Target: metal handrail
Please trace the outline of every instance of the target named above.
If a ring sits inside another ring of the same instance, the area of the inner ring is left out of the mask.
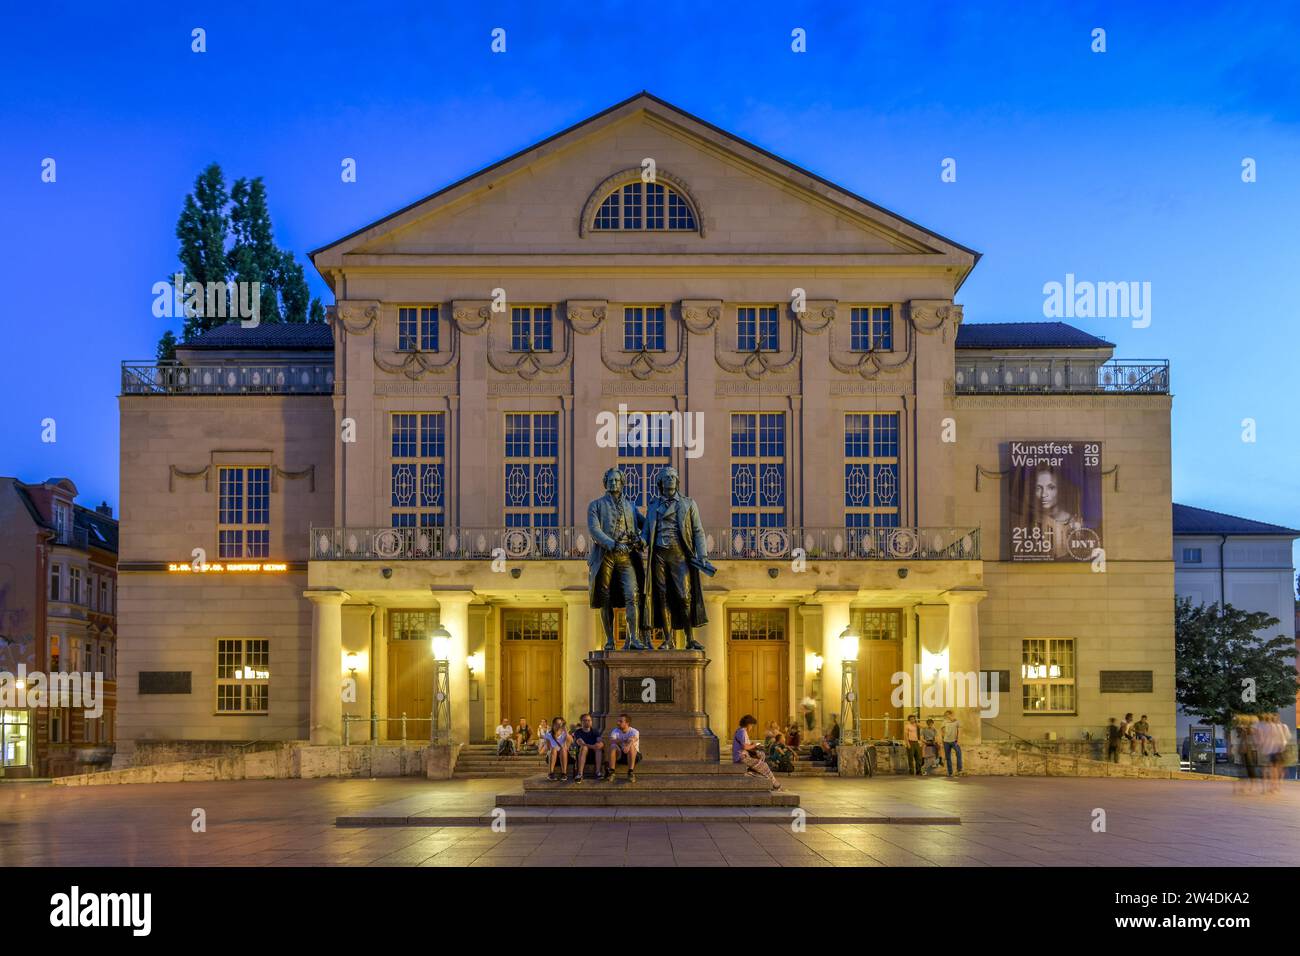
[[[121,366],[121,387],[123,395],[167,395],[332,394],[334,389],[334,368],[332,362],[300,362],[182,363],[174,361],[122,361]]]
[[[407,730],[407,724],[412,721],[433,723],[432,715],[428,717],[409,717],[404,711],[400,717],[380,717],[375,715],[369,716],[346,714],[342,716],[343,726],[343,746],[350,746],[350,724],[358,722],[364,722],[372,724],[372,731],[371,740],[367,743],[378,744],[377,729],[374,725],[380,722],[399,722],[401,727],[401,735],[400,742],[404,746],[408,743]]]
[[[1105,362],[1068,359],[1039,359],[1031,358],[997,359],[990,358],[964,359],[958,358],[954,367],[954,387],[956,392],[970,394],[1063,393],[1150,394],[1168,394],[1170,388],[1169,361],[1161,359],[1112,360]]]

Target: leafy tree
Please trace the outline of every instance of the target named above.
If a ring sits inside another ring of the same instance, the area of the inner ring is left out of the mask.
[[[1264,612],[1246,612],[1227,604],[1221,609],[1215,604],[1193,605],[1188,599],[1178,598],[1175,605],[1176,699],[1186,712],[1216,726],[1229,727],[1235,714],[1274,713],[1295,702],[1297,681],[1294,659],[1295,643],[1283,635],[1262,639],[1257,633],[1277,626],[1280,621]]]
[[[260,283],[260,322],[324,322],[324,305],[310,295],[304,271],[291,252],[276,247],[263,178],[237,179],[227,192],[223,171],[213,162],[196,179],[193,192],[186,197],[177,226],[182,282],[197,282],[207,289],[207,283],[228,283],[233,291],[235,282]],[[226,301],[226,315],[206,314],[184,317],[182,334],[185,341],[231,320],[234,293]],[[178,343],[174,334],[168,330],[158,342],[158,359],[171,359]]]

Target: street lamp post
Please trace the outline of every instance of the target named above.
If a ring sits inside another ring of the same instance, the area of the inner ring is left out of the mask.
[[[431,716],[431,742],[435,744],[450,744],[450,701],[449,656],[451,641],[451,634],[443,625],[439,624],[432,629],[432,649],[435,665],[435,694]]]
[[[859,742],[858,724],[857,679],[858,645],[859,639],[850,622],[839,636],[841,655],[842,683],[840,724],[841,723],[842,743],[855,744]]]

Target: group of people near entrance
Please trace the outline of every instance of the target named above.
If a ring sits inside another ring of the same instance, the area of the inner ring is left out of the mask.
[[[560,716],[554,717],[549,727],[539,724],[534,737],[529,732],[527,718],[520,718],[520,730],[516,730],[505,716],[496,730],[499,757],[521,754],[535,746],[537,752],[547,758],[549,780],[568,779],[570,765],[574,767],[572,778],[575,783],[582,782],[587,764],[592,765],[597,779],[612,779],[619,763],[627,764],[628,781],[635,781],[635,770],[639,754],[639,731],[631,726],[627,714],[620,714],[614,727],[605,738],[594,728],[591,715],[583,713],[576,728],[570,729],[566,720]]]
[[[960,724],[951,709],[944,712],[942,724],[937,728],[933,718],[927,718],[922,727],[916,714],[909,715],[904,728],[904,741],[908,762],[909,775],[928,775],[940,766],[939,754],[941,745],[948,778],[954,776],[953,756],[956,756],[956,775],[965,775],[962,763],[962,751],[960,743]]]
[[[596,779],[612,780],[620,763],[627,765],[627,781],[636,782],[635,770],[640,758],[640,732],[631,726],[628,714],[620,714],[614,726],[604,738],[594,727],[591,714],[583,713],[576,728],[570,729],[564,717],[555,716],[548,729],[541,729],[536,738],[536,750],[547,759],[549,780],[567,780],[582,783],[587,765],[592,765]],[[750,730],[757,727],[757,719],[745,714],[732,738],[732,762],[745,765],[745,773],[767,779],[774,791],[781,789],[767,760],[768,751],[751,739]],[[499,756],[505,757],[524,752],[524,747],[531,747],[527,718],[521,718],[518,731],[505,716],[496,730]],[[793,751],[784,742],[784,735],[773,722],[765,741],[777,760],[793,762]]]

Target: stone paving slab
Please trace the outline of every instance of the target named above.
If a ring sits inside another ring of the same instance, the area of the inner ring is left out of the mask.
[[[501,781],[429,781],[421,779],[285,780],[151,784],[128,787],[0,787],[0,869],[40,866],[432,866],[796,866],[800,867],[1171,866],[1300,866],[1300,786],[1293,781],[1274,792],[1151,780],[1046,778],[851,778],[799,781],[800,798],[809,815],[801,832],[755,808],[724,821],[679,810],[677,820],[617,815],[592,819],[588,808],[542,808],[525,824],[495,833],[488,824]],[[423,817],[420,825],[339,827],[337,818],[382,812],[393,818]],[[961,825],[896,825],[927,818],[958,817]],[[194,808],[207,811],[206,833],[191,830]],[[1107,810],[1107,829],[1094,832],[1094,810]],[[850,818],[880,822],[818,824],[825,817]]]

